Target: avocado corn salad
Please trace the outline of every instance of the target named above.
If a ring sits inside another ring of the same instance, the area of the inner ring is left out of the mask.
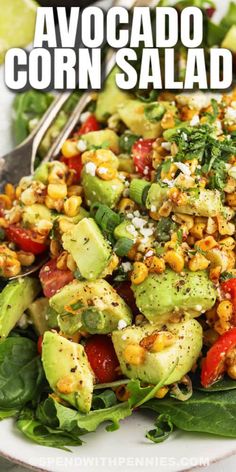
[[[60,156],[53,162],[40,164],[33,176],[23,177],[16,188],[9,182],[0,198],[1,211],[0,222],[1,231],[0,260],[3,289],[0,295],[0,418],[15,417],[17,426],[27,437],[40,444],[64,448],[82,444],[81,435],[96,430],[100,423],[109,421],[108,430],[117,429],[120,420],[142,407],[156,412],[155,428],[146,434],[148,439],[158,443],[167,438],[175,426],[181,429],[236,438],[235,406],[236,400],[236,268],[235,247],[236,171],[236,91],[223,95],[196,92],[176,95],[163,91],[155,101],[148,103],[116,88],[114,72],[107,80],[104,90],[94,97],[94,111],[84,111],[78,128],[62,147]],[[49,260],[40,268],[39,276],[19,278],[6,283],[7,279],[20,274],[23,269],[46,255]],[[204,420],[211,415],[211,421]]]

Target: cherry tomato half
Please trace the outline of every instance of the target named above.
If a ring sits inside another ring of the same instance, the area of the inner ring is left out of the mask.
[[[85,351],[92,369],[99,383],[104,383],[111,382],[117,379],[118,377],[117,367],[119,366],[119,362],[116,355],[113,345],[112,340],[108,336],[104,335],[95,335],[87,340],[85,347]]]
[[[219,337],[207,353],[206,357],[203,361],[201,375],[201,382],[204,387],[208,387],[213,383],[224,373],[225,369],[225,359],[226,355],[232,348],[236,346],[236,328],[232,328]]]
[[[221,288],[223,291],[224,292],[230,294],[234,310],[233,323],[236,324],[236,278],[231,278],[221,283]]]
[[[150,177],[151,170],[153,169],[152,164],[151,157],[152,145],[155,140],[156,139],[138,139],[140,140],[136,141],[132,147],[131,155],[132,155],[135,167],[135,170],[140,174],[146,177]]]
[[[41,334],[38,338],[37,345],[37,350],[40,355],[42,354],[42,349],[43,337]]]
[[[77,132],[76,131],[76,135],[82,135],[88,133],[92,131],[96,131],[100,130],[100,125],[95,116],[91,114],[81,126]]]
[[[74,171],[74,175],[72,184],[78,183],[78,182],[80,179],[81,173],[83,166],[80,154],[74,156],[69,158],[61,157],[60,160],[66,164],[69,169]]]
[[[41,269],[39,275],[40,281],[42,285],[44,295],[49,298],[53,296],[57,291],[72,281],[74,277],[72,272],[69,270],[59,270],[56,266],[56,258],[47,262]]]
[[[26,252],[30,252],[36,255],[40,254],[46,251],[49,248],[44,244],[42,243],[37,241],[34,234],[31,230],[22,228],[18,226],[14,225],[10,225],[6,230],[6,235],[8,240],[14,243],[22,250]]]

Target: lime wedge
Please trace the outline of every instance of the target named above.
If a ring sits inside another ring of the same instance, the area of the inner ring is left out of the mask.
[[[34,34],[35,23],[37,4],[34,0],[1,0],[0,27],[0,63],[3,62],[5,52],[12,47],[23,47],[27,45],[32,41]]]

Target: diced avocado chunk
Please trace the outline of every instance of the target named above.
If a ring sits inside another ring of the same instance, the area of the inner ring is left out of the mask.
[[[232,51],[234,53],[236,53],[236,25],[232,25],[228,32],[227,33],[221,45],[222,48],[228,49]]]
[[[185,202],[173,206],[173,211],[175,212],[198,216],[209,217],[214,217],[222,212],[222,204],[220,194],[220,192],[216,190],[202,189],[192,189],[184,193],[185,198]],[[163,187],[158,183],[153,183],[150,188],[147,195],[146,204],[147,209],[151,209],[151,207],[155,207],[157,212],[168,197],[169,187]]]
[[[63,234],[62,239],[64,249],[70,253],[75,261],[82,276],[86,279],[93,280],[99,277],[109,263],[112,253],[112,248],[105,239],[95,221],[91,218],[83,218],[79,223],[75,225],[71,230]]]
[[[39,281],[33,278],[28,277],[24,277],[11,282],[4,288],[0,294],[0,340],[6,338],[10,332],[14,327],[21,317],[25,311],[37,296],[41,289]]]
[[[154,352],[146,350],[144,361],[138,365],[128,364],[125,358],[125,351],[128,345],[139,345],[142,339],[163,329],[160,324],[154,325],[147,324],[141,327],[134,326],[126,328],[120,331],[113,332],[112,339],[117,356],[119,360],[122,373],[129,378],[137,378],[148,384],[156,384],[169,374],[174,366],[176,366],[165,384],[169,384],[179,381],[186,373],[190,371],[192,367],[198,358],[202,347],[202,326],[195,320],[189,320],[183,323],[168,323],[165,327],[175,338],[173,344],[158,352]]]
[[[114,231],[114,236],[116,240],[123,238],[134,239],[134,238],[131,232],[129,232],[130,221],[126,220],[125,220],[117,226]]]
[[[80,136],[80,139],[86,142],[88,148],[93,147],[91,146],[100,147],[105,146],[116,154],[120,153],[119,152],[119,138],[117,134],[112,130],[108,129],[103,129],[105,130],[93,131]]]
[[[52,390],[61,398],[82,412],[87,413],[91,407],[94,377],[83,346],[80,344],[72,342],[54,332],[47,331],[44,335],[42,349],[42,361],[46,377]]]
[[[131,173],[135,173],[135,168],[133,160],[128,154],[120,154],[118,157],[119,161],[118,170],[124,172]]]
[[[106,121],[107,117],[116,113],[119,105],[124,104],[130,99],[131,95],[123,91],[117,87],[116,82],[116,74],[119,73],[119,69],[116,67],[114,67],[105,82],[104,88],[98,95],[95,114],[98,121]]]
[[[36,332],[40,335],[44,334],[44,332],[48,330],[49,326],[47,320],[47,314],[49,306],[49,302],[47,298],[43,297],[41,297],[36,300],[28,306],[27,313],[31,319]]]
[[[97,202],[102,203],[110,207],[110,208],[114,208],[119,200],[122,194],[124,189],[124,185],[122,181],[117,178],[107,181],[102,180],[96,176],[93,176],[85,172],[85,169],[82,173],[82,186],[83,186],[86,199],[88,205]]]
[[[187,270],[180,274],[169,269],[161,274],[149,274],[145,281],[138,285],[132,284],[132,288],[138,308],[146,317],[151,322],[165,322],[169,320],[174,311],[180,314],[186,314],[193,317],[198,316],[203,312],[207,311],[215,304],[216,298],[216,291],[206,271],[191,272]]]
[[[42,163],[35,171],[33,176],[33,180],[39,181],[46,185],[48,181],[49,171],[49,164],[47,163]]]
[[[46,314],[46,318],[48,325],[48,326],[50,329],[57,328],[58,326],[58,322],[57,317],[58,319],[58,314],[52,307],[48,306],[47,312]]]
[[[35,203],[37,204],[24,206],[23,211],[22,218],[24,226],[25,225],[33,226],[40,222],[42,220],[52,221],[52,214],[50,210],[44,205]]]
[[[50,306],[60,315],[58,319],[62,331],[68,334],[72,334],[82,327],[87,331],[92,334],[98,333],[103,334],[111,333],[115,328],[116,330],[120,319],[128,325],[132,323],[132,314],[130,309],[114,289],[107,281],[102,279],[92,282],[88,282],[75,280],[63,288],[50,299]],[[69,312],[65,313],[70,307],[75,310],[75,314]]]
[[[148,120],[145,114],[145,103],[138,100],[130,100],[124,104],[119,106],[118,111],[120,118],[131,131],[131,132],[141,136],[146,139],[147,138],[155,138],[161,135],[162,129],[160,121],[153,122]]]

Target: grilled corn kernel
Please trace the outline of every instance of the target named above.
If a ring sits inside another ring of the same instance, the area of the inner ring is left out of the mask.
[[[235,226],[233,223],[229,222],[223,217],[220,215],[217,216],[218,228],[220,235],[228,235],[230,236],[234,234],[235,230]]]
[[[172,203],[168,201],[164,202],[159,211],[159,216],[162,217],[168,217],[170,214],[172,210]]]
[[[203,251],[207,251],[212,249],[219,245],[218,244],[215,239],[211,236],[208,236],[196,242],[196,246],[200,248]]]
[[[79,153],[77,146],[77,142],[70,140],[66,140],[63,145],[61,149],[62,155],[67,158],[73,157]]]
[[[54,209],[59,212],[61,212],[63,208],[64,204],[64,200],[62,199],[57,199],[57,200],[52,198],[48,195],[46,195],[45,199],[45,203],[46,207],[50,209]]]
[[[151,347],[151,352],[159,352],[163,350],[168,347],[174,343],[175,337],[171,334],[173,333],[162,331],[164,332],[161,332],[157,333],[157,335],[152,346]]]
[[[67,216],[72,217],[76,216],[79,213],[81,204],[82,204],[82,198],[79,196],[71,196],[65,201],[64,206],[64,211]]]
[[[220,302],[217,308],[217,313],[220,319],[221,320],[225,321],[229,321],[231,318],[233,314],[233,305],[230,300],[224,300]]]
[[[22,266],[26,266],[27,267],[33,264],[35,260],[35,255],[29,252],[19,251],[17,254],[18,259]]]
[[[33,205],[37,201],[37,197],[35,192],[33,188],[30,187],[26,189],[21,193],[20,199],[23,204],[29,206],[29,205]]]
[[[165,262],[163,259],[159,258],[156,256],[150,256],[152,257],[147,257],[145,260],[145,264],[148,268],[150,273],[161,273],[165,271]]]
[[[161,125],[163,129],[167,129],[174,128],[175,126],[175,116],[173,112],[171,111],[165,113],[161,121]]]
[[[130,344],[126,346],[124,353],[124,357],[125,361],[129,364],[135,365],[137,366],[143,364],[145,359],[146,352],[144,348],[137,344]]]
[[[210,235],[212,235],[217,231],[218,227],[216,222],[213,218],[209,217],[207,220],[206,233]]]
[[[229,262],[229,257],[228,257],[226,252],[221,250],[217,248],[213,248],[212,250],[208,251],[207,250],[206,257],[211,263],[211,268],[217,267],[220,266],[222,272],[226,270]]]
[[[66,184],[61,184],[57,183],[59,184],[49,184],[47,190],[48,196],[53,199],[64,199],[67,195],[67,188]]]
[[[0,217],[0,227],[5,229],[9,226],[9,222],[4,219],[3,217]]]
[[[154,221],[158,221],[160,218],[159,212],[155,211],[150,211],[149,213],[150,219],[151,217]]]
[[[122,402],[124,402],[128,400],[130,396],[130,394],[126,387],[126,385],[120,385],[115,389],[115,393],[118,400]]]
[[[211,262],[203,255],[199,253],[196,254],[196,255],[191,258],[188,265],[190,270],[194,272],[196,271],[208,269],[207,268]]]
[[[61,246],[58,240],[54,239],[52,239],[50,243],[50,252],[52,257],[55,258],[59,256],[61,248]]]
[[[0,194],[0,199],[1,207],[3,207],[5,209],[9,210],[12,206],[12,202],[10,198],[8,198],[10,197],[4,194]]]
[[[50,221],[42,219],[37,224],[37,231],[40,235],[45,236],[47,236],[51,230],[53,226],[53,223]]]
[[[68,253],[65,251],[63,251],[60,255],[57,260],[56,265],[59,270],[67,270],[67,261]]]
[[[188,230],[190,230],[194,225],[194,221],[193,217],[189,215],[176,213],[174,216],[174,221],[182,225],[185,225]]]
[[[221,266],[217,266],[212,268],[211,268],[209,272],[209,277],[211,281],[215,284],[217,284],[219,281],[220,276],[221,272]]]
[[[192,228],[190,230],[190,234],[196,238],[198,239],[202,239],[203,238],[203,234],[206,227],[205,223],[196,223],[198,224],[194,224]]]
[[[77,266],[73,258],[70,254],[68,254],[67,259],[67,268],[73,272],[77,269]]]
[[[230,250],[234,250],[236,244],[234,238],[230,237],[227,237],[219,241],[220,246],[221,246],[226,249]]]
[[[233,365],[229,367],[228,366],[227,373],[231,379],[232,378],[234,380],[236,380],[236,365]]]
[[[147,278],[148,274],[148,269],[146,265],[144,263],[140,262],[134,262],[133,269],[131,276],[131,279],[132,283],[136,285],[140,284]]]
[[[6,195],[11,199],[9,200],[14,200],[15,196],[15,190],[14,186],[10,183],[7,183],[4,190]]]
[[[228,331],[231,327],[231,323],[229,322],[218,320],[216,322],[214,326],[215,331],[219,334],[221,335]]]
[[[109,181],[113,179],[117,176],[117,170],[109,164],[107,163],[103,163],[105,164],[101,164],[98,168],[97,166],[96,172],[97,176],[103,180],[108,181]]]
[[[226,196],[226,200],[229,206],[235,208],[236,206],[236,194],[235,192],[231,194],[229,194]]]
[[[74,226],[74,224],[66,219],[67,218],[60,217],[58,222],[59,226],[59,229],[61,233],[64,233],[70,231]]]
[[[169,390],[170,389],[166,386],[164,386],[160,388],[155,394],[155,398],[161,399],[165,397]]]
[[[11,277],[15,276],[20,274],[21,270],[21,265],[19,260],[11,257],[6,257],[5,262],[5,264],[3,268],[4,276],[8,278]]]
[[[170,250],[165,254],[164,255],[164,259],[167,264],[176,272],[179,273],[184,269],[184,265],[185,263],[183,255],[179,253],[174,250]]]
[[[134,201],[128,198],[122,198],[120,202],[119,203],[118,208],[121,213],[126,212],[130,212],[134,211],[137,207],[137,206]]]
[[[9,212],[8,211],[7,218],[7,222],[10,224],[14,224],[19,223],[22,217],[22,209],[18,206],[13,206]]]
[[[82,194],[83,188],[81,186],[77,185],[72,185],[68,187],[68,193],[67,191],[68,197],[75,196],[80,196]]]

